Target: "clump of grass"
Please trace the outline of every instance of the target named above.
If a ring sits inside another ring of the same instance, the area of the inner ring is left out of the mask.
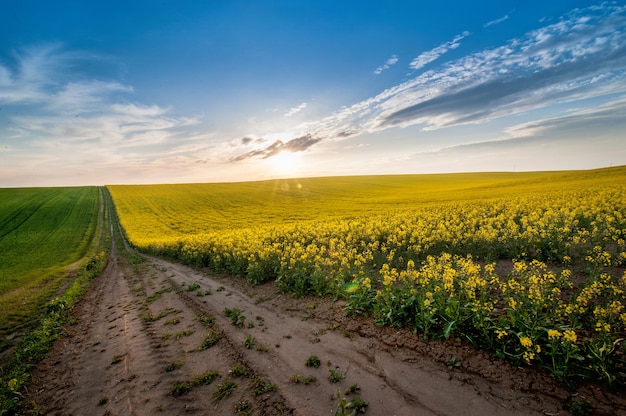
[[[309,367],[319,368],[321,364],[320,358],[315,355],[310,355],[306,361],[306,366]]]
[[[251,336],[250,334],[246,336],[244,340],[244,346],[248,349],[252,349],[255,345],[255,341],[252,335]]]
[[[220,401],[231,395],[238,385],[234,382],[226,380],[226,381],[222,382],[213,393],[212,398],[215,403]]]
[[[223,333],[220,330],[216,329],[211,329],[207,334],[201,345],[201,350],[205,350],[210,348],[217,344],[221,339],[223,337]]]
[[[183,337],[191,336],[195,331],[191,329],[189,329],[177,333],[174,335],[176,339],[179,339]]]
[[[346,398],[341,396],[339,388],[334,396],[334,397],[340,399],[339,403],[338,408],[335,413],[335,416],[354,416],[360,413],[366,413],[367,408],[369,404],[365,401],[359,396],[354,397],[348,402]]]
[[[200,285],[197,283],[193,283],[187,286],[187,291],[190,292],[195,291],[199,289],[200,289]]]
[[[240,328],[243,328],[245,323],[246,318],[243,314],[244,310],[243,310],[239,308],[225,308],[224,311],[225,315],[230,318],[232,323],[236,326]]]
[[[165,369],[166,372],[171,372],[176,370],[182,367],[184,363],[184,360],[176,360],[166,366]]]
[[[253,392],[254,390],[254,395],[256,396],[273,391],[277,390],[277,386],[274,384],[269,383],[265,381],[262,377],[256,377],[252,382]]]
[[[172,309],[165,309],[167,310],[163,311],[156,315],[152,315],[149,311],[141,315],[142,319],[147,322],[154,322],[159,320],[169,315],[178,313],[182,312],[180,310]]]
[[[360,386],[356,383],[352,385],[346,390],[346,394],[359,394],[361,390]]]
[[[216,371],[208,371],[200,375],[199,375],[188,381],[179,382],[175,382],[172,386],[170,393],[173,396],[178,397],[183,395],[189,392],[190,390],[199,385],[208,385],[212,383],[220,374]]]
[[[149,296],[145,299],[145,303],[150,304],[148,303],[152,303],[156,300],[161,297],[166,293],[172,291],[171,287],[167,288],[165,288],[158,291]]]
[[[254,407],[253,404],[248,401],[244,400],[240,400],[242,401],[238,401],[235,407],[237,414],[242,416],[245,415],[250,415]]]
[[[188,381],[184,382],[175,382],[170,390],[170,394],[175,397],[178,397],[183,395],[189,392],[195,386],[192,382]]]
[[[164,325],[176,325],[180,323],[181,322],[183,318],[181,317],[176,317],[171,319],[170,319],[164,322]]]
[[[242,365],[238,365],[234,367],[229,371],[229,375],[233,377],[246,377],[248,376],[250,372],[248,368]]]
[[[303,384],[307,385],[318,380],[316,377],[311,375],[307,376],[306,376],[299,374],[295,374],[291,377],[290,381],[296,384]]]
[[[329,374],[328,378],[331,383],[337,383],[341,381],[345,378],[345,375],[340,373],[338,368],[334,369],[329,369]]]
[[[199,317],[199,321],[204,325],[206,326],[210,326],[214,325],[215,321],[215,320],[213,317],[209,316],[201,316],[203,317]]]

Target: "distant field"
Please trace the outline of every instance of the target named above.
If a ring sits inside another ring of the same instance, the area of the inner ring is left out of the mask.
[[[114,199],[123,226],[132,242],[142,247],[168,239],[218,231],[292,224],[303,221],[317,221],[333,218],[351,218],[392,213],[448,203],[515,197],[526,193],[559,192],[566,190],[581,190],[608,185],[621,185],[626,175],[626,167],[591,171],[502,173],[485,173],[338,177],[274,180],[254,182],[165,185],[127,185],[107,187]]]
[[[80,187],[76,188],[42,188],[0,189],[0,336],[16,331],[31,318],[38,313],[37,308],[55,292],[61,283],[59,279],[64,268],[85,256],[92,242],[96,228],[99,195],[97,187]]]
[[[348,313],[371,316],[380,324],[409,327],[426,338],[445,339],[455,337],[520,365],[537,363],[562,380],[573,375],[603,379],[609,384],[626,382],[626,341],[626,166],[589,171],[347,177],[279,180],[240,183],[134,186],[109,186],[122,225],[131,243],[141,249],[218,271],[244,276],[254,285],[275,279],[282,290],[297,296],[306,294],[329,295],[345,299]]]

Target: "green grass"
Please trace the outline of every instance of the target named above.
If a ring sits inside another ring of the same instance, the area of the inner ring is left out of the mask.
[[[31,324],[32,328],[19,341],[13,350],[10,359],[2,363],[0,370],[0,414],[25,414],[26,410],[23,406],[24,388],[28,383],[33,369],[45,356],[52,345],[62,334],[61,327],[71,321],[74,306],[86,293],[92,280],[106,267],[111,239],[110,230],[108,226],[109,216],[115,214],[110,210],[111,202],[106,192],[102,193],[94,187],[96,201],[101,202],[98,198],[103,197],[104,203],[99,209],[93,208],[94,212],[89,224],[80,242],[75,245],[74,251],[68,250],[70,261],[74,261],[74,278],[69,281],[63,292],[59,291],[58,296],[46,303],[46,293],[41,290],[24,290],[30,297],[38,297],[44,305],[41,309],[37,321]],[[34,213],[28,218],[20,223],[24,230],[29,229],[33,232],[32,225],[25,225],[35,217]],[[73,219],[74,205],[69,203],[66,215]],[[41,240],[51,244],[56,240],[50,236],[42,236]],[[22,312],[26,314],[39,311],[24,307]],[[4,210],[2,219],[6,225],[10,222]],[[84,260],[76,262],[77,253],[82,253]],[[110,364],[116,364],[122,358],[115,356]],[[3,229],[4,235],[3,239],[13,234]],[[58,241],[60,252],[67,248]],[[4,324],[9,320],[3,313],[2,317]],[[59,219],[57,225],[61,228],[65,227]],[[81,199],[81,192],[73,195]],[[12,232],[16,232],[19,227],[15,225]],[[55,270],[55,266],[51,265],[48,270]],[[25,261],[25,271],[30,263]],[[41,253],[33,253],[33,257],[37,257]],[[66,233],[69,239],[73,233]],[[19,238],[26,238],[21,233]],[[42,262],[43,266],[51,263]],[[1,298],[6,302],[6,296]],[[4,240],[0,244],[7,244]],[[52,248],[45,248],[50,252]],[[3,207],[10,205],[5,203]],[[13,284],[18,285],[17,280]],[[103,404],[102,399],[99,404]]]
[[[84,258],[91,249],[96,231],[97,210],[99,205],[99,192],[97,187],[79,187],[75,188],[42,188],[0,189],[0,252],[2,256],[0,263],[0,338],[32,323],[33,318],[37,317],[43,304],[59,289],[68,267]],[[14,308],[17,303],[21,308]]]

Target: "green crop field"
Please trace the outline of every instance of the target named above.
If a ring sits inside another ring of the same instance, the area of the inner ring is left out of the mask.
[[[75,188],[42,188],[0,189],[0,337],[19,332],[39,313],[39,309],[49,298],[55,294],[62,282],[64,269],[83,258],[90,249],[96,232],[99,201],[99,192],[97,187],[77,187]]]

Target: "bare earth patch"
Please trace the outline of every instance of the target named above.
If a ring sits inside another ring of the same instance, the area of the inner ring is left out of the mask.
[[[370,320],[349,318],[344,315],[341,302],[311,297],[295,299],[278,292],[272,283],[253,288],[240,279],[213,275],[155,258],[134,266],[114,254],[106,270],[96,281],[77,311],[77,324],[65,328],[66,336],[59,340],[34,377],[28,399],[41,414],[59,415],[250,414],[282,415],[334,415],[345,407],[347,415],[355,405],[372,415],[567,415],[563,403],[588,402],[599,415],[626,414],[626,402],[621,395],[591,384],[570,391],[543,373],[531,368],[514,368],[505,362],[452,341],[426,343],[410,331],[377,327]]]

